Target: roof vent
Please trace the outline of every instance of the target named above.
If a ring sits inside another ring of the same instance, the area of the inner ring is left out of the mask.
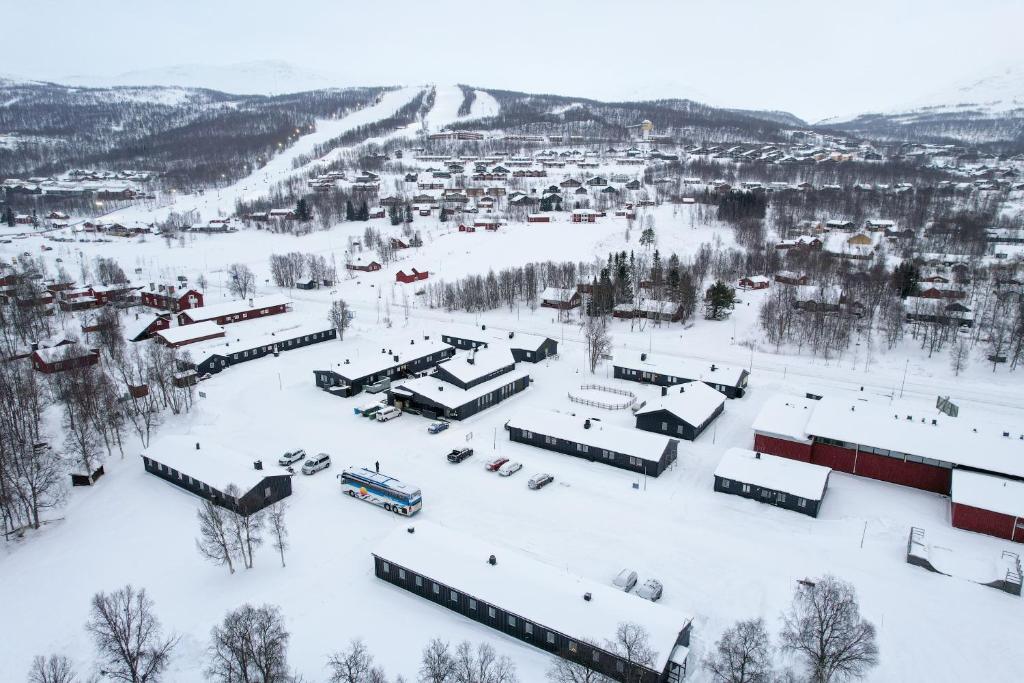
[[[1003,437],[1007,437],[1008,438],[1010,434],[1008,433],[1010,432],[1003,432]]]
[[[411,526],[407,527],[407,531],[410,535],[411,534],[415,533],[415,528],[414,526]]]
[[[937,421],[936,419],[932,419],[931,423],[934,427],[935,426],[937,425]]]
[[[912,421],[912,419],[913,419],[911,415],[907,415],[906,420],[908,421]]]
[[[645,353],[641,353],[641,361],[646,361],[647,359],[647,354]]]
[[[589,418],[584,420],[584,429],[590,429],[591,427],[591,422]]]
[[[345,360],[345,364],[347,365],[350,364],[350,360],[346,358]]]
[[[410,345],[414,345],[415,341],[411,339],[410,341]]]
[[[583,594],[583,599],[588,602],[592,600],[592,595],[589,591]]]
[[[715,364],[712,364],[710,369],[712,372],[716,371],[717,368]]]
[[[497,565],[497,561],[495,555],[491,554],[488,559],[488,563],[493,566]]]

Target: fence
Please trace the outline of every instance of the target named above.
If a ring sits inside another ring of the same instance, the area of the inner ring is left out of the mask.
[[[580,390],[590,390],[628,397],[628,400],[613,402],[604,402],[573,395],[570,391],[567,395],[570,401],[578,404],[610,410],[620,410],[627,409],[633,406],[637,400],[635,394],[626,390],[594,384],[585,384],[580,386]]]

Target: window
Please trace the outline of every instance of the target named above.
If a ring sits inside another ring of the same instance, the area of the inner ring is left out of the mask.
[[[494,607],[488,607],[488,616],[493,619],[496,618],[496,611]]]
[[[731,482],[730,480],[726,479],[721,479],[721,488],[726,489],[730,488]]]
[[[777,502],[781,503],[785,503],[787,500],[787,495],[784,493],[778,493],[777,496]]]
[[[415,585],[418,587],[422,587],[423,583],[422,577],[417,575],[415,578]]]
[[[382,569],[382,573],[387,574],[389,573],[390,569],[390,564],[386,562],[382,562],[381,565]]]
[[[576,444],[576,450],[579,452],[587,453],[589,451],[589,447],[585,445],[581,444]]]
[[[529,439],[533,436],[532,432],[531,432],[527,430],[522,430],[522,437],[525,438]]]
[[[802,498],[797,498],[798,507],[802,508],[806,508],[806,503],[807,503],[806,499]]]
[[[433,583],[432,584],[432,592],[436,595],[440,594],[440,589],[439,585],[435,582]]]
[[[457,603],[459,599],[459,595],[457,591],[452,590],[449,597],[450,601],[454,603]]]
[[[513,627],[517,626],[516,625],[516,618],[510,614],[507,618],[507,620],[508,626]]]
[[[475,611],[477,608],[477,604],[476,600],[471,598],[470,600],[469,598],[469,609]]]
[[[766,489],[762,489],[761,494],[762,498],[769,498],[771,495],[771,491]]]
[[[545,436],[545,443],[551,445],[557,445],[558,443],[558,439],[554,437],[550,436]]]
[[[599,650],[595,649],[592,649],[592,661],[596,663],[600,663],[600,654]]]
[[[681,435],[682,433],[683,435],[683,427],[684,426],[681,425],[677,426],[677,433]]]
[[[528,622],[524,622],[523,626],[524,630],[527,635],[532,635],[533,633],[533,627],[532,623]]]
[[[551,644],[555,644],[555,634],[552,632],[548,631],[546,634],[546,641]]]
[[[746,484],[742,484],[742,492],[745,493],[750,493],[751,489],[750,485]]]
[[[264,490],[265,496],[266,498],[270,498],[272,495],[272,488],[268,486],[269,487],[265,487],[265,492]]]
[[[405,570],[400,568],[398,571],[399,579],[404,580],[406,579],[406,574]]]
[[[661,426],[661,430],[663,431],[667,431],[668,429],[668,425],[667,421],[662,421]]]
[[[616,667],[617,671],[621,673],[624,672],[625,668],[624,664],[625,663],[620,660],[619,659],[616,663]]]
[[[568,651],[571,653],[577,653],[578,651],[578,644],[574,641],[569,640],[568,645]]]

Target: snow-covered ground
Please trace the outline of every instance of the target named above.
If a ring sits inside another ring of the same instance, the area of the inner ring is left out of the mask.
[[[763,615],[774,630],[798,579],[832,573],[856,584],[864,614],[878,626],[882,662],[870,680],[979,680],[1008,681],[1024,678],[1019,658],[994,656],[1015,650],[1020,621],[1020,600],[963,579],[935,575],[903,562],[910,526],[925,528],[932,547],[951,548],[961,558],[994,558],[1014,544],[950,528],[947,498],[835,473],[818,520],[712,491],[712,474],[725,448],[752,446],[751,422],[764,401],[778,390],[798,391],[808,385],[904,395],[927,403],[947,393],[965,405],[1019,421],[1020,381],[977,360],[955,379],[944,356],[929,359],[909,343],[891,352],[857,347],[840,360],[824,361],[742,344],[757,339],[757,304],[766,292],[746,292],[731,320],[631,330],[628,321],[612,323],[615,352],[632,349],[753,367],[749,395],[727,403],[725,414],[694,443],[682,443],[678,465],[657,479],[639,480],[630,473],[509,442],[502,426],[512,412],[525,407],[558,409],[631,427],[630,412],[584,408],[566,396],[588,381],[579,329],[545,309],[516,308],[478,316],[425,309],[408,288],[408,320],[393,273],[412,266],[448,278],[538,259],[605,258],[609,250],[640,249],[636,227],[627,243],[625,220],[609,218],[594,224],[512,224],[494,232],[459,233],[433,219],[415,219],[426,244],[380,272],[342,280],[334,290],[292,291],[295,321],[325,321],[329,300],[343,296],[356,311],[355,326],[344,339],[238,365],[199,386],[205,395],[190,415],[168,419],[154,437],[186,433],[197,440],[230,438],[247,460],[271,461],[288,448],[330,452],[336,464],[325,473],[295,479],[289,519],[293,545],[283,569],[269,547],[260,551],[255,569],[232,575],[203,561],[194,548],[196,498],[142,471],[137,441],[108,463],[108,474],[95,488],[74,490],[60,520],[0,555],[0,601],[11,614],[60,616],[20,620],[0,638],[0,662],[18,679],[38,652],[64,651],[86,668],[92,647],[83,629],[91,593],[130,582],[150,589],[165,627],[183,635],[168,681],[200,682],[208,629],[228,610],[246,601],[280,604],[292,633],[291,662],[309,680],[322,680],[325,656],[361,636],[391,673],[414,679],[420,650],[430,638],[485,640],[516,660],[523,681],[541,681],[549,656],[373,578],[369,549],[404,519],[341,496],[335,476],[343,466],[381,464],[381,470],[423,488],[423,519],[520,548],[540,559],[597,581],[609,581],[624,564],[665,583],[664,604],[695,615],[693,681],[707,680],[695,663],[723,629],[736,619]],[[315,389],[312,374],[369,345],[408,343],[410,337],[441,334],[448,321],[551,335],[560,342],[560,357],[528,368],[536,382],[528,390],[434,437],[426,434],[427,421],[410,415],[381,425],[351,414],[368,396],[342,400]],[[342,264],[348,236],[361,235],[364,224],[350,223],[299,238],[256,231],[187,239],[183,245],[155,240],[56,244],[46,259],[62,258],[71,273],[79,257],[113,256],[141,282],[206,274],[209,304],[224,301],[224,269],[232,262],[247,262],[256,272],[261,294],[278,291],[266,285],[268,253],[319,252]],[[660,252],[692,253],[702,241],[731,241],[731,231],[693,220],[694,208],[653,208]],[[525,470],[507,479],[485,472],[482,465],[493,453],[521,461]],[[40,236],[0,245],[0,257],[39,250]],[[466,443],[478,452],[461,466],[446,463],[443,453]],[[543,470],[555,475],[555,484],[537,492],[525,488],[528,477]],[[613,381],[605,364],[596,379],[635,391],[638,385]],[[390,302],[391,329],[378,322],[387,309]],[[387,232],[387,220],[372,223]]]

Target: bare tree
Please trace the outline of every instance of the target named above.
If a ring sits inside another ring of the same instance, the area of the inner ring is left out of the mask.
[[[211,641],[208,649],[209,663],[205,673],[209,679],[223,683],[285,683],[291,680],[287,669],[287,652],[290,635],[285,628],[283,617],[279,608],[272,605],[254,606],[246,604],[227,613],[222,623],[211,630]]]
[[[454,658],[454,676],[453,680],[457,683],[517,683],[518,679],[514,663],[506,655],[498,656],[491,645],[484,643],[478,644],[475,650],[468,641],[462,641],[455,650]]]
[[[232,538],[232,545],[239,552],[244,567],[248,569],[253,567],[253,560],[254,550],[263,544],[264,539],[262,534],[264,521],[263,511],[248,513],[233,507],[227,511],[228,530]],[[224,489],[225,496],[230,500],[236,500],[241,497],[241,493],[236,485],[230,484]]]
[[[591,373],[594,373],[603,356],[607,355],[611,349],[613,343],[608,333],[607,320],[604,315],[585,315],[584,322],[584,333],[588,363]]]
[[[419,675],[421,683],[449,683],[454,680],[455,664],[448,642],[436,638],[431,640],[423,650]]]
[[[328,318],[332,325],[337,331],[339,340],[343,340],[345,331],[350,327],[352,316],[351,311],[346,301],[340,299],[332,302],[329,312]]]
[[[289,534],[286,524],[285,515],[287,511],[287,504],[283,500],[275,503],[268,508],[267,522],[271,536],[272,543],[272,547],[279,552],[281,560],[282,567],[285,567],[285,553],[289,546],[288,536]]]
[[[242,299],[249,297],[255,293],[255,276],[251,269],[246,265],[242,263],[235,263],[230,266],[228,270],[229,281],[228,284],[229,291],[235,296]]]
[[[950,360],[951,368],[954,372],[956,376],[967,367],[969,361],[970,347],[968,340],[958,335],[950,347]]]
[[[763,619],[758,618],[738,622],[724,632],[716,644],[716,649],[703,659],[703,666],[710,671],[712,679],[717,683],[769,683],[772,679],[772,653],[770,641]]]
[[[612,679],[597,671],[587,666],[584,662],[560,657],[555,657],[545,676],[553,683],[611,683]],[[584,640],[584,642],[592,646],[597,646],[593,641]]]
[[[330,671],[329,683],[366,683],[373,667],[373,658],[361,639],[353,639],[345,650],[334,653],[329,657],[327,666]]]
[[[203,557],[217,564],[226,565],[230,574],[234,573],[233,557],[236,551],[236,540],[232,533],[228,511],[209,500],[205,499],[197,513],[200,526],[200,536],[196,540],[196,546]]]
[[[179,640],[174,636],[164,638],[159,621],[153,612],[153,603],[143,588],[138,590],[128,585],[110,594],[99,592],[93,596],[89,620],[84,628],[93,636],[106,677],[127,683],[156,683],[168,665],[170,654]]]
[[[861,617],[854,586],[831,576],[826,576],[814,583],[801,584],[795,593],[790,610],[782,615],[783,629],[780,635],[782,651],[798,655],[803,661],[808,679],[814,683],[825,683],[861,678],[878,663],[878,650],[874,625]]]
[[[625,661],[626,669],[623,680],[627,683],[640,682],[644,676],[644,670],[653,668],[656,655],[654,650],[649,646],[649,635],[645,628],[635,623],[623,622],[617,626],[615,638],[606,644],[608,650],[615,653]]]
[[[75,683],[77,679],[70,659],[65,656],[53,654],[48,657],[36,656],[33,661],[28,677],[28,683]]]

